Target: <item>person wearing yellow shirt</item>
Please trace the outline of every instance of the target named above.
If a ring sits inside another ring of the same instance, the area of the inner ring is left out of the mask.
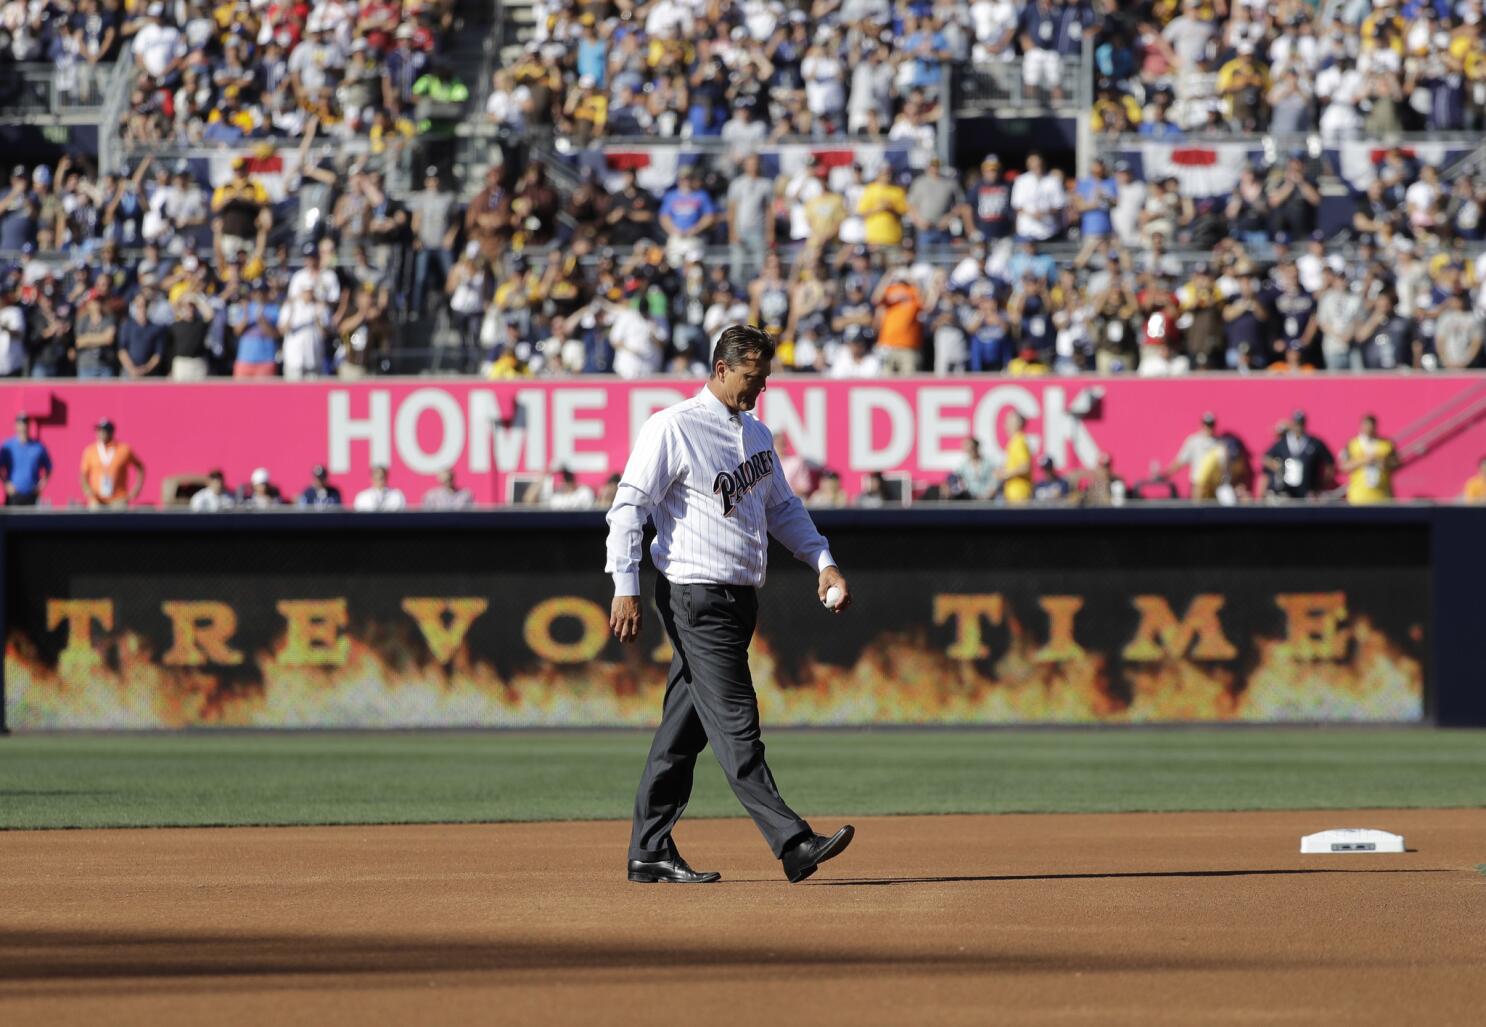
[[[1223,99],[1230,119],[1247,131],[1255,131],[1258,125],[1264,101],[1271,84],[1268,69],[1256,60],[1254,44],[1246,40],[1237,44],[1235,57],[1220,68],[1216,82],[1217,93]]]
[[[892,166],[884,161],[879,169],[875,180],[864,188],[858,204],[858,212],[864,219],[865,241],[870,247],[898,246],[903,237],[902,218],[908,211],[906,191],[894,181],[894,174]]]
[[[1011,434],[1004,451],[1004,461],[998,473],[1002,486],[1002,495],[1007,503],[1022,504],[1029,503],[1033,495],[1032,476],[1033,465],[1030,446],[1024,432],[1025,419],[1014,410],[1008,417],[1007,424]]]
[[[1389,440],[1378,437],[1376,418],[1369,413],[1362,418],[1359,435],[1346,444],[1339,463],[1340,469],[1348,474],[1347,497],[1349,503],[1360,504],[1387,502],[1393,498],[1392,473],[1400,464],[1394,444]]]
[[[1468,502],[1478,504],[1486,504],[1486,456],[1480,460],[1478,467],[1478,473],[1467,480],[1462,491],[1462,499]]]

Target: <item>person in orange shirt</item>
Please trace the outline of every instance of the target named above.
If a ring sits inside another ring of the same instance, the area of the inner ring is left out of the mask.
[[[1486,503],[1486,457],[1483,457],[1479,464],[1478,473],[1467,480],[1462,493],[1462,500],[1473,503]]]
[[[83,492],[89,509],[104,509],[112,507],[126,507],[137,498],[143,487],[145,476],[145,467],[128,445],[114,440],[114,424],[106,418],[96,424],[97,442],[84,450],[81,462],[81,478]]]
[[[888,272],[878,287],[874,299],[876,307],[876,327],[878,335],[878,352],[885,375],[915,374],[920,368],[922,341],[921,315],[928,305],[906,271]]]

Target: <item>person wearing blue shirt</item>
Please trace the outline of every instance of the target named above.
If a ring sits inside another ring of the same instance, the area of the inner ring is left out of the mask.
[[[695,170],[688,166],[681,169],[676,186],[664,195],[658,214],[660,222],[668,236],[666,258],[671,267],[681,267],[693,252],[699,256],[705,247],[705,236],[717,219],[717,209],[710,195],[699,186]]]
[[[1090,166],[1090,175],[1078,181],[1076,189],[1077,197],[1077,207],[1080,217],[1080,236],[1086,243],[1093,239],[1109,237],[1113,234],[1111,212],[1117,200],[1118,188],[1114,178],[1108,174],[1105,162],[1095,157]]]
[[[164,360],[168,330],[163,326],[152,322],[148,316],[148,301],[142,293],[137,293],[130,304],[130,316],[119,326],[117,352],[127,377],[145,377],[155,374]]]
[[[599,36],[591,14],[584,14],[583,18],[584,24],[577,48],[577,71],[580,78],[584,76],[592,77],[599,89],[607,87],[608,53],[608,45]]]
[[[237,333],[234,367],[234,376],[239,378],[272,376],[277,373],[278,333],[276,327],[280,313],[279,304],[273,301],[267,285],[260,283],[254,286],[251,300],[240,305],[236,304],[228,312],[228,327]]]
[[[318,509],[338,508],[342,506],[342,494],[338,488],[328,482],[326,467],[317,464],[312,469],[312,483],[304,489],[297,501],[297,506]]]
[[[3,479],[7,506],[34,506],[53,472],[50,454],[42,443],[31,438],[29,414],[21,413],[16,418],[14,436],[0,445],[0,479]]]

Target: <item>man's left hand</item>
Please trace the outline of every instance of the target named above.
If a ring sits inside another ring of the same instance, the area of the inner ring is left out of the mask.
[[[852,597],[845,579],[836,566],[827,567],[820,572],[818,582],[818,597],[824,605],[829,588],[834,587],[840,588],[842,595],[841,601],[830,611],[839,614],[849,608],[852,602]]]

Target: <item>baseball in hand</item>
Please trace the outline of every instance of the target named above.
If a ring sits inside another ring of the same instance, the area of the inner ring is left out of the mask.
[[[843,597],[843,592],[839,586],[833,585],[829,587],[823,600],[823,605],[830,609],[834,609],[838,607],[842,601]]]

